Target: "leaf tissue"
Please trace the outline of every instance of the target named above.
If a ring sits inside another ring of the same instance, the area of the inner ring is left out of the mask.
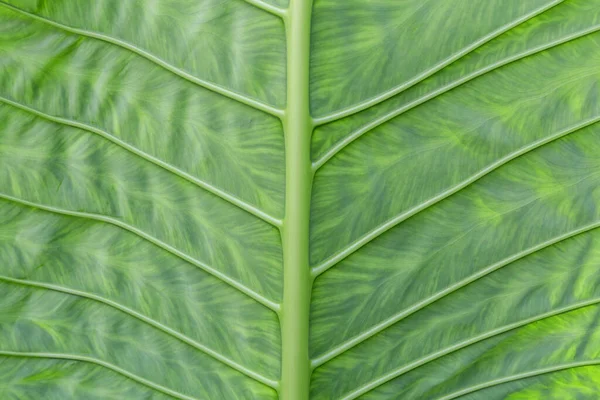
[[[0,0],[0,398],[32,400],[178,399],[387,400],[599,399],[600,395],[600,85],[600,0]]]

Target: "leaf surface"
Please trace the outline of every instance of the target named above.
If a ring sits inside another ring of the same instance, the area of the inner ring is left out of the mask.
[[[600,69],[600,0],[344,0],[155,0],[151,1],[5,0],[0,2],[0,396],[9,399],[403,399],[596,399],[600,358],[600,230]]]

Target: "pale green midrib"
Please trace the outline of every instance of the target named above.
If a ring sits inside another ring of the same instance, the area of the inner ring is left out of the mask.
[[[310,378],[309,339],[309,316],[312,281],[310,273],[309,256],[309,234],[311,190],[313,178],[310,155],[310,145],[313,123],[310,115],[309,92],[310,25],[312,9],[312,0],[290,0],[289,8],[284,18],[286,34],[287,60],[287,105],[283,121],[285,140],[286,178],[285,215],[281,232],[284,267],[284,278],[283,299],[280,315],[282,352],[281,371],[281,381],[279,395],[280,400],[307,400],[309,396]]]
[[[417,368],[434,361],[451,353],[480,342],[532,323],[577,310],[586,307],[600,303],[600,298],[594,298],[589,300],[584,301],[541,314],[510,324],[495,329],[490,331],[452,345],[448,347],[430,354],[407,365],[397,369],[368,384],[368,390],[366,385],[348,394],[345,398],[351,399],[366,393],[387,382],[411,371]]]
[[[312,164],[315,173],[332,158],[346,147],[361,137],[387,122],[449,91],[474,79],[507,65],[549,49],[583,37],[596,32],[600,31],[600,25],[594,25],[594,26],[540,46],[535,47],[526,51],[496,62],[486,67],[465,76],[438,89],[412,101],[374,120],[351,133],[342,140],[335,144],[315,161]]]
[[[311,362],[311,367],[315,369],[386,329],[438,300],[495,271],[500,268],[515,262],[527,256],[575,236],[600,227],[600,221],[598,221],[568,232],[529,248],[506,258],[490,266],[486,267],[474,274],[422,300],[410,307],[393,315],[333,349],[315,358]],[[544,196],[537,197],[520,206],[493,217],[496,218],[502,215],[513,211],[542,198],[547,197],[567,188],[575,185],[590,177],[599,175],[600,171],[596,171],[578,180],[574,183],[556,190]],[[427,258],[431,259],[435,253]]]
[[[183,78],[205,88],[242,103],[250,106],[256,109],[278,117],[284,120],[289,119],[289,115],[284,115],[284,111],[237,93],[230,91],[215,84],[201,80],[175,67],[152,55],[125,42],[100,34],[66,26],[61,24],[24,11],[0,1],[0,4],[21,13],[68,31],[74,33],[90,37],[101,40],[123,47],[136,53],[168,70],[173,73],[178,75]],[[0,352],[0,354],[29,357],[37,357],[71,359],[77,361],[89,362],[100,365],[113,370],[154,389],[177,398],[189,400],[197,400],[195,399],[161,386],[152,382],[136,376],[108,363],[88,357],[83,357],[75,355],[69,355],[49,353],[28,353],[6,352]],[[311,126],[316,126],[318,124],[328,123],[371,107],[395,95],[426,78],[425,76],[407,87],[398,87],[375,98],[377,102],[373,104],[362,103],[327,117],[323,117],[315,121],[314,125],[311,122]],[[275,15],[283,17],[285,19],[293,20],[292,12],[264,3],[259,0],[243,0]],[[438,400],[448,400],[466,394],[462,391],[452,395],[441,398]],[[271,306],[265,304],[251,296],[251,297],[267,307],[277,312],[279,305],[271,303]],[[563,368],[572,368],[579,365],[590,365],[591,361],[586,363],[572,363]],[[542,12],[562,2],[564,0],[559,0],[545,7],[544,10],[538,12]],[[281,397],[285,400],[298,399],[304,398],[302,393],[298,396],[286,398]],[[526,19],[522,21],[513,23],[514,25],[506,29],[507,30],[525,21]],[[297,3],[310,2],[313,0],[296,0]],[[30,203],[31,207],[36,207],[41,208],[46,206],[35,205],[34,203]],[[97,216],[102,218],[105,223],[111,217]],[[343,112],[351,112],[347,115],[338,116],[336,115]],[[500,383],[493,383],[491,386],[496,384],[505,383],[500,380],[490,381]],[[552,371],[543,370],[547,372],[537,372],[542,370],[532,372],[536,374],[551,372]],[[0,196],[9,200],[13,200],[8,196],[0,194]],[[471,51],[475,49],[474,48],[457,57],[459,58]],[[286,156],[289,156],[288,151],[289,146],[286,146]],[[480,384],[475,390],[479,390],[483,388]],[[515,378],[518,379],[523,378],[525,374],[519,374],[520,378]],[[286,225],[285,222],[282,228],[282,233],[285,229]],[[28,204],[28,202],[16,199],[13,201],[20,201]],[[274,218],[272,220],[266,222],[280,221]],[[390,94],[393,90],[399,90],[396,93]],[[359,107],[364,107],[357,111],[353,110]],[[330,121],[326,121],[327,118],[335,118]],[[277,382],[271,381],[271,384],[277,385]],[[527,17],[527,19],[531,18],[538,13]],[[85,213],[78,213],[74,212],[73,214],[87,214]],[[320,274],[318,273],[314,274],[313,278]],[[309,165],[312,166],[309,156]],[[490,37],[486,42],[492,39],[494,37]],[[597,364],[598,362],[594,360],[593,364]],[[293,4],[296,1],[290,0]],[[485,41],[477,46],[478,48]],[[91,218],[89,215],[84,218]],[[438,70],[444,67],[445,65],[439,68]],[[286,250],[284,245],[284,254]],[[270,300],[265,299],[268,303]],[[312,278],[308,280],[312,282]],[[282,331],[284,328],[282,323],[282,325]],[[309,185],[312,186],[312,181]],[[184,175],[186,173],[181,171]],[[236,289],[240,290],[237,286]],[[76,125],[70,125],[77,127]],[[114,221],[120,223],[120,221]],[[268,383],[262,382],[268,385]],[[169,247],[171,246],[164,244]],[[129,230],[131,229],[123,228]],[[190,178],[197,179],[192,177]]]
[[[39,358],[61,360],[67,360],[90,363],[106,368],[125,377],[145,386],[169,396],[182,400],[201,400],[175,391],[124,370],[117,366],[107,362],[90,357],[71,354],[59,353],[48,353],[42,352],[38,353],[34,352],[21,352],[0,350],[0,356],[18,357],[27,358]]]
[[[552,135],[546,137],[521,148],[496,161],[472,176],[428,200],[390,219],[369,232],[342,250],[327,259],[317,266],[312,268],[312,273],[315,278],[322,274],[361,248],[397,225],[423,211],[463,189],[507,163],[527,153],[559,139],[565,136],[578,131],[596,123],[600,122],[600,115],[587,119],[571,127]]]
[[[282,222],[281,220],[266,213],[255,206],[240,199],[233,195],[178,168],[158,158],[153,156],[99,128],[77,121],[51,115],[25,105],[10,99],[0,96],[0,102],[4,103],[52,122],[87,131],[100,136],[114,144],[124,149],[138,157],[182,178],[198,187],[209,192],[229,203],[234,205],[239,208],[275,227],[280,227]]]
[[[115,309],[137,319],[150,326],[161,331],[170,336],[202,352],[230,368],[235,370],[249,377],[256,381],[277,390],[278,383],[234,361],[212,349],[177,331],[145,315],[117,302],[92,293],[43,282],[13,278],[6,276],[0,275],[0,280],[14,284],[49,290],[83,298],[98,302]]]
[[[437,400],[450,400],[458,398],[471,393],[502,384],[518,380],[569,369],[584,367],[595,366],[600,365],[600,359],[563,364],[552,367],[530,371],[483,383],[472,387],[466,388],[458,392],[436,399]]]
[[[475,42],[437,64],[433,67],[425,71],[413,78],[368,100],[335,112],[326,116],[315,118],[314,121],[315,127],[333,122],[365,110],[374,106],[396,95],[417,84],[445,67],[461,58],[502,34],[552,8],[566,0],[554,0],[544,6],[537,9],[511,22],[484,36]]]
[[[253,108],[279,118],[283,117],[283,110],[277,108],[242,94],[232,91],[214,83],[199,78],[189,73],[170,64],[158,57],[139,48],[134,45],[119,39],[110,36],[65,25],[38,15],[31,13],[1,1],[0,5],[20,14],[73,34],[100,40],[130,51],[144,58],[181,78],[186,80],[196,85]]]
[[[286,13],[286,9],[267,3],[261,0],[242,0],[244,2],[254,6],[257,8],[279,17],[283,19]]]
[[[280,305],[265,297],[231,278],[212,267],[184,253],[170,245],[148,234],[141,230],[123,222],[108,216],[83,212],[66,210],[55,207],[33,202],[2,193],[0,193],[0,199],[11,201],[16,203],[54,213],[64,215],[97,221],[111,224],[136,235],[159,248],[168,252],[208,273],[223,282],[227,284],[256,301],[267,308],[275,312],[279,312]]]

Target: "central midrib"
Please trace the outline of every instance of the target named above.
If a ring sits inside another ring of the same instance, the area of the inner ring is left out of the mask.
[[[285,214],[281,231],[284,266],[283,303],[279,314],[281,326],[282,342],[282,367],[279,397],[283,400],[306,400],[309,396],[310,372],[309,347],[309,315],[312,280],[309,262],[309,231],[311,190],[313,177],[312,165],[310,155],[310,144],[313,127],[313,121],[310,115],[309,87],[310,26],[312,7],[312,0],[290,0],[289,8],[283,16],[286,28],[287,50],[287,106],[282,119],[285,137],[286,175]]]

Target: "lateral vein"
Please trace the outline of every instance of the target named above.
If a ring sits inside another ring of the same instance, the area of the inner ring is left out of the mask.
[[[87,124],[65,118],[53,116],[4,97],[0,96],[0,101],[25,111],[52,122],[69,126],[87,131],[98,135],[123,148],[133,154],[178,176],[232,204],[258,218],[278,228],[281,226],[281,220],[270,215],[250,204],[174,166],[143,151],[112,135],[105,131]]]
[[[566,43],[596,32],[600,30],[600,25],[595,25],[587,29],[531,49],[499,61],[465,76],[464,77],[410,102],[374,120],[353,132],[330,148],[329,150],[313,163],[313,169],[315,172],[325,164],[338,153],[354,141],[392,119],[397,117],[412,109],[425,103],[449,91],[474,79],[509,64],[549,49]]]
[[[0,356],[7,356],[29,358],[37,358],[52,359],[67,360],[90,363],[104,367],[150,388],[172,397],[182,400],[200,400],[178,392],[127,371],[113,364],[91,357],[70,354],[58,353],[34,352],[21,352],[0,350]]]
[[[241,283],[236,281],[212,267],[169,245],[137,228],[116,219],[103,215],[74,211],[66,210],[33,202],[2,193],[0,193],[0,198],[20,204],[58,214],[87,219],[108,223],[123,229],[132,233],[160,248],[176,256],[221,280],[274,312],[278,313],[280,308],[278,304],[255,292]]]
[[[262,0],[243,0],[243,1],[271,14],[282,18],[287,14],[287,10],[268,3]]]
[[[500,267],[494,268],[498,263],[485,268],[481,271],[450,287],[409,308],[390,317],[360,334],[340,345],[313,361],[313,369],[361,343],[384,330],[417,311],[460,288],[473,281],[478,279],[499,268],[516,261],[510,257],[500,262]],[[495,218],[521,208],[535,201],[548,196],[541,196],[528,201],[527,202],[494,217]],[[600,171],[590,174],[570,185],[564,188],[565,189],[593,176],[599,175]],[[466,233],[459,235],[459,238],[463,237],[474,228],[470,228]],[[428,257],[430,259],[440,251],[438,250]],[[592,224],[590,229],[594,229],[596,224]],[[560,190],[555,190],[550,193],[554,194]],[[454,243],[458,239],[453,239],[450,244]],[[455,289],[451,289],[457,285],[461,285]],[[561,235],[559,241],[564,240]],[[530,254],[532,253],[527,253],[523,257]],[[487,272],[480,275],[483,271]],[[564,239],[571,237],[572,236],[568,236]],[[441,248],[448,246],[447,244]],[[460,282],[468,282],[463,284]],[[417,305],[422,305],[417,308]],[[534,252],[540,249],[532,251]]]
[[[567,363],[551,367],[539,369],[494,380],[470,387],[443,397],[436,399],[439,400],[450,400],[484,389],[513,381],[559,371],[575,368],[600,365],[600,359],[586,361]]]
[[[46,289],[95,301],[116,309],[137,319],[202,352],[223,364],[261,383],[274,389],[278,386],[277,382],[265,377],[258,373],[243,366],[223,355],[179,332],[147,316],[117,302],[92,293],[42,282],[13,278],[6,276],[0,275],[0,280],[16,284],[38,288]]]
[[[600,121],[600,115],[587,119],[567,129],[532,143],[505,156],[463,181],[439,194],[420,204],[396,216],[369,232],[341,251],[331,257],[312,269],[313,277],[317,277],[329,269],[384,233],[411,217],[421,212],[454,194],[516,158],[572,133],[576,132]]]
[[[569,232],[522,251],[491,265],[464,279],[446,288],[400,312],[395,314],[383,321],[333,349],[327,353],[314,359],[311,364],[313,368],[317,367],[344,353],[354,347],[402,320],[444,297],[489,274],[536,252],[580,234],[596,229],[600,226],[600,220],[593,223]]]
[[[282,119],[284,111],[265,103],[225,88],[219,85],[199,78],[179,68],[172,65],[158,57],[125,41],[103,34],[69,26],[26,11],[0,0],[0,5],[13,11],[39,21],[71,33],[103,41],[120,47],[130,51],[152,62],[166,70],[196,85],[246,105],[263,112]]]
[[[483,37],[451,56],[443,60],[438,64],[407,81],[368,100],[338,111],[326,116],[313,119],[316,126],[323,125],[349,116],[374,106],[392,97],[413,86],[469,53],[509,30],[529,20],[555,6],[565,1],[563,0],[555,0],[505,25]]]
[[[462,349],[477,343],[529,324],[582,308],[600,303],[600,298],[596,298],[576,303],[572,305],[537,315],[527,319],[503,326],[485,333],[460,342],[446,348],[430,354],[407,365],[397,369],[377,379],[370,382],[347,395],[343,400],[350,400],[360,396],[382,385],[423,365],[445,356],[451,353]]]

